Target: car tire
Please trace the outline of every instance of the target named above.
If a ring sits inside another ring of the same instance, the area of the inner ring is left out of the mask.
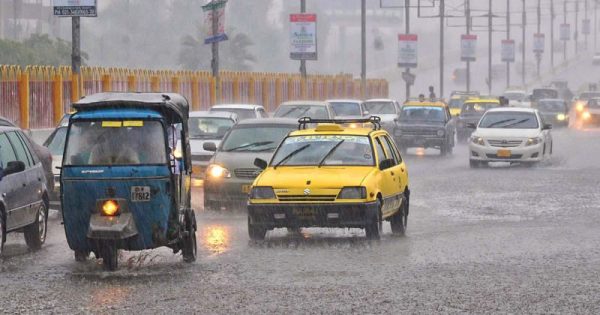
[[[6,238],[5,223],[4,216],[4,212],[2,208],[0,206],[0,257],[1,257],[3,253],[3,249]]]
[[[38,209],[36,216],[36,221],[29,225],[24,228],[24,236],[27,246],[32,250],[39,250],[45,242],[47,234],[47,229],[48,211],[45,202],[42,202]]]
[[[397,213],[392,217],[390,222],[392,233],[399,236],[405,236],[406,231],[407,227],[408,211],[409,204],[406,198],[403,198],[402,205]]]
[[[88,251],[80,251],[76,250],[75,252],[74,250],[74,257],[76,262],[85,262],[89,257],[90,252]]]
[[[187,263],[191,263],[197,260],[197,246],[196,227],[195,216],[192,214],[188,214],[186,220],[186,232],[187,232],[182,241],[182,251],[183,261]]]
[[[257,241],[264,240],[266,235],[267,229],[261,226],[259,226],[255,225],[250,222],[251,220],[249,216],[248,218],[248,233],[251,240],[253,240]]]
[[[110,271],[115,271],[118,267],[118,250],[116,242],[112,241],[107,241],[102,244],[100,250],[100,255],[103,260],[103,266],[105,270]]]
[[[382,206],[381,205],[381,201],[378,200],[377,204],[377,208],[378,210],[376,216],[377,214],[376,220],[370,223],[365,226],[365,231],[367,239],[372,240],[379,240],[380,238],[382,225],[381,210]]]

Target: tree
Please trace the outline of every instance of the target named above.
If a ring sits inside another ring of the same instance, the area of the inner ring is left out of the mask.
[[[24,66],[31,65],[48,65],[52,66],[71,65],[71,43],[60,39],[51,39],[48,34],[33,34],[22,42],[18,42],[9,40],[0,40],[0,64],[12,64]],[[85,61],[88,57],[86,53],[82,51],[82,57]]]

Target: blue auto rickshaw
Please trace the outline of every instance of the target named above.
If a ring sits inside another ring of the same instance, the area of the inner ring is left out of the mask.
[[[100,93],[85,97],[72,106],[77,112],[70,117],[61,173],[61,190],[60,194],[66,239],[78,262],[86,260],[92,251],[97,258],[102,258],[106,270],[115,270],[118,265],[118,250],[135,251],[167,246],[175,253],[182,251],[183,261],[192,262],[196,260],[196,219],[191,204],[190,186],[191,180],[191,158],[188,134],[188,122],[189,105],[185,98],[177,94],[145,93]]]

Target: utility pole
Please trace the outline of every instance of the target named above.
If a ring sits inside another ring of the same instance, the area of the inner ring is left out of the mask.
[[[439,97],[443,99],[444,91],[444,28],[445,2],[444,0],[440,0],[440,6],[439,10],[440,20],[440,84]]]
[[[404,8],[405,12],[405,34],[409,34],[410,32],[410,9],[409,11],[410,5],[410,0],[405,0],[405,4]],[[410,97],[410,87],[411,83],[407,79],[406,84],[406,99],[407,101]],[[406,68],[405,70],[407,74],[407,77],[410,76],[410,68]]]
[[[366,62],[367,62],[366,57],[366,0],[361,0],[361,61],[361,96],[364,100],[366,97],[366,73],[367,69]],[[306,0],[302,0],[303,2]]]
[[[466,15],[466,34],[470,36],[471,24],[471,15],[470,4],[470,0],[466,0],[466,4],[465,6],[466,12],[465,17]],[[470,61],[466,61],[466,88],[467,92],[470,92],[470,73],[471,75],[470,66]]]
[[[597,50],[597,38],[598,40],[597,33],[598,27],[597,22],[598,4],[598,0],[595,1],[594,18],[594,52],[598,51]]]
[[[80,16],[73,16],[72,19],[72,73],[77,76],[80,74],[81,62],[80,39]]]
[[[307,75],[306,64],[306,60],[302,59],[300,62],[300,72],[303,79],[305,79]],[[306,0],[301,0],[301,13],[305,13],[306,11]]]
[[[586,22],[586,27],[589,27],[588,12],[588,0],[584,0],[584,19]],[[588,50],[588,38],[589,28],[584,35],[584,39],[585,43],[584,48],[586,50]]]
[[[538,0],[537,11],[537,34],[541,34],[541,0]],[[536,60],[537,64],[536,71],[537,78],[541,77],[540,76],[540,72],[541,58],[542,57],[541,52],[536,52]]]
[[[511,39],[510,29],[511,31],[510,16],[510,0],[506,0],[506,24],[507,26],[506,39],[509,40]],[[510,61],[506,61],[506,88],[510,87]]]
[[[526,59],[526,21],[527,23],[526,13],[525,0],[522,0],[522,85],[525,86],[526,82],[526,65],[525,67]]]
[[[212,49],[212,59],[211,61],[212,75],[215,80],[216,100],[218,104],[221,100],[220,101],[221,91],[220,93],[221,86],[219,66],[219,41],[215,41],[211,43]],[[218,22],[219,24],[218,10],[214,9],[213,8],[212,12],[212,33],[214,37],[218,33]]]
[[[567,22],[567,2],[568,1],[564,0],[563,3],[564,21],[563,25],[564,23],[566,26]],[[563,49],[564,47],[563,56],[563,61],[566,62],[567,58],[567,40],[564,40],[564,42]]]
[[[552,72],[554,72],[554,68],[555,64],[554,59],[554,31],[555,19],[554,0],[549,0],[551,1],[550,6],[551,4],[550,12],[551,16],[550,35],[550,47],[551,45],[550,51],[550,55]]]
[[[579,18],[578,20],[579,14],[579,0],[575,0],[575,31],[574,35],[575,43],[575,54],[578,55],[579,51],[578,32]]]
[[[492,0],[489,0],[488,9],[488,94],[492,94],[492,60],[492,5]]]

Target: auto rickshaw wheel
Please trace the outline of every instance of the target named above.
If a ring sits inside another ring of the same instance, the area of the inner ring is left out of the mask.
[[[90,252],[88,251],[76,251],[78,250],[74,251],[74,256],[76,261],[79,262],[84,262],[88,259]]]
[[[112,241],[107,241],[102,244],[100,250],[100,254],[103,261],[103,265],[105,270],[111,271],[115,271],[118,266],[118,250],[116,244],[116,242]]]
[[[196,261],[197,255],[197,249],[196,226],[195,216],[192,211],[191,214],[186,216],[186,225],[187,235],[183,237],[182,244],[182,254],[184,262],[189,263]]]
[[[45,242],[47,233],[47,229],[48,211],[46,206],[44,202],[42,202],[38,209],[35,222],[29,225],[24,228],[24,235],[27,246],[32,250],[39,250]]]

